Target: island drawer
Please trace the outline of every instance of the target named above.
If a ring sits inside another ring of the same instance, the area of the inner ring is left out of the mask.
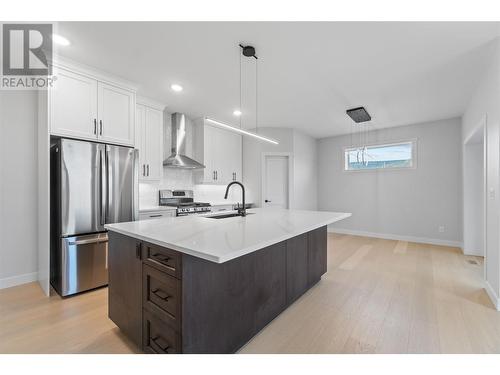
[[[176,329],[180,328],[181,310],[181,281],[169,275],[145,264],[143,266],[143,307],[146,309],[155,313],[162,318],[163,321]]]
[[[181,254],[175,251],[169,249],[145,242],[143,246],[145,250],[145,257],[144,262],[147,264],[175,277],[180,278],[181,276]]]
[[[154,314],[144,309],[143,316],[143,351],[147,353],[158,354],[176,354],[182,351],[180,334],[176,332],[173,328],[166,324]]]

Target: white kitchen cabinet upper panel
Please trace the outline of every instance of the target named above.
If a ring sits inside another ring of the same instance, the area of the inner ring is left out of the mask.
[[[98,81],[98,105],[99,127],[99,137],[102,141],[121,144],[130,145],[134,144],[135,95],[133,92]]]
[[[196,156],[197,160],[203,163],[206,167],[203,171],[197,172],[196,177],[197,183],[204,184],[225,184],[237,180],[241,181],[242,161],[242,140],[241,135],[220,128],[205,124],[204,120],[198,120],[196,126],[196,131],[195,135],[196,141]]]
[[[226,180],[233,181],[242,181],[242,136],[238,134],[231,132],[226,132],[228,138],[227,145],[228,147],[226,152],[232,157],[228,158],[227,172],[230,173]]]
[[[139,165],[140,171],[139,176],[141,180],[146,174],[145,167],[147,162],[146,147],[146,140],[145,117],[145,113],[146,107],[142,105],[136,105],[136,118],[135,141],[135,148],[138,149],[139,157]]]
[[[146,108],[145,114],[146,140],[145,144],[148,164],[147,168],[148,178],[157,180],[161,179],[163,164],[163,149],[162,145],[163,137],[163,112],[147,107]]]
[[[51,134],[70,137],[94,140],[97,138],[97,123],[98,119],[97,96],[97,80],[62,69],[59,69],[57,76],[57,81],[54,88],[49,91],[50,115],[50,130]]]
[[[136,119],[136,148],[138,148],[140,157],[139,160],[139,178],[142,180],[160,180],[162,176],[163,160],[163,112],[159,110],[143,105],[138,104],[136,107],[137,114]]]
[[[53,88],[49,90],[49,124],[50,134],[78,139],[95,140],[129,146],[134,146],[135,116],[135,92],[130,89],[123,88],[110,81],[104,82],[90,74],[67,68],[57,67],[57,80]]]

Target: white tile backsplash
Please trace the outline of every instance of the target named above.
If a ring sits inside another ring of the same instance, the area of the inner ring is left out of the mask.
[[[193,170],[170,168],[163,168],[163,178],[160,184],[160,188],[163,189],[179,190],[180,189],[188,190],[193,190],[194,185],[193,176]]]
[[[139,182],[139,208],[142,208],[156,206],[158,205],[158,194],[160,182]]]
[[[212,204],[222,204],[226,203],[230,204],[238,202],[241,202],[241,190],[239,186],[235,186],[231,188],[227,201],[223,198],[226,190],[226,185],[195,185],[194,190],[194,194],[195,200],[204,202],[208,202]]]
[[[159,189],[183,190],[194,190],[194,200],[202,202],[208,202],[212,204],[222,204],[226,203],[230,204],[238,202],[241,202],[241,189],[237,186],[232,187],[229,194],[228,200],[224,200],[226,185],[194,185],[193,172],[189,170],[176,169],[170,168],[164,168],[163,173],[163,178],[161,181],[143,182],[139,182],[139,207],[149,207],[158,205],[158,194]]]

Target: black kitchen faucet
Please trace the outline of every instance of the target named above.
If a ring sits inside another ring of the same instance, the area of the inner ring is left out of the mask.
[[[242,191],[242,207],[239,207],[239,204],[237,210],[239,215],[244,216],[242,217],[246,216],[245,194],[245,189],[243,184],[237,181],[230,182],[227,186],[225,194],[224,199],[227,199],[230,187],[235,184],[239,185],[241,187]]]

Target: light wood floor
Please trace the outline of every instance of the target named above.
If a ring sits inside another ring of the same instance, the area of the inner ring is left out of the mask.
[[[481,258],[463,256],[460,249],[344,235],[330,235],[328,245],[328,272],[319,283],[277,318],[241,349],[240,353],[500,353],[500,313],[494,309],[483,288],[481,278],[483,266]],[[45,298],[36,284],[28,284],[0,291],[0,353],[132,353],[138,351],[107,317],[107,288],[63,300],[57,296]]]

